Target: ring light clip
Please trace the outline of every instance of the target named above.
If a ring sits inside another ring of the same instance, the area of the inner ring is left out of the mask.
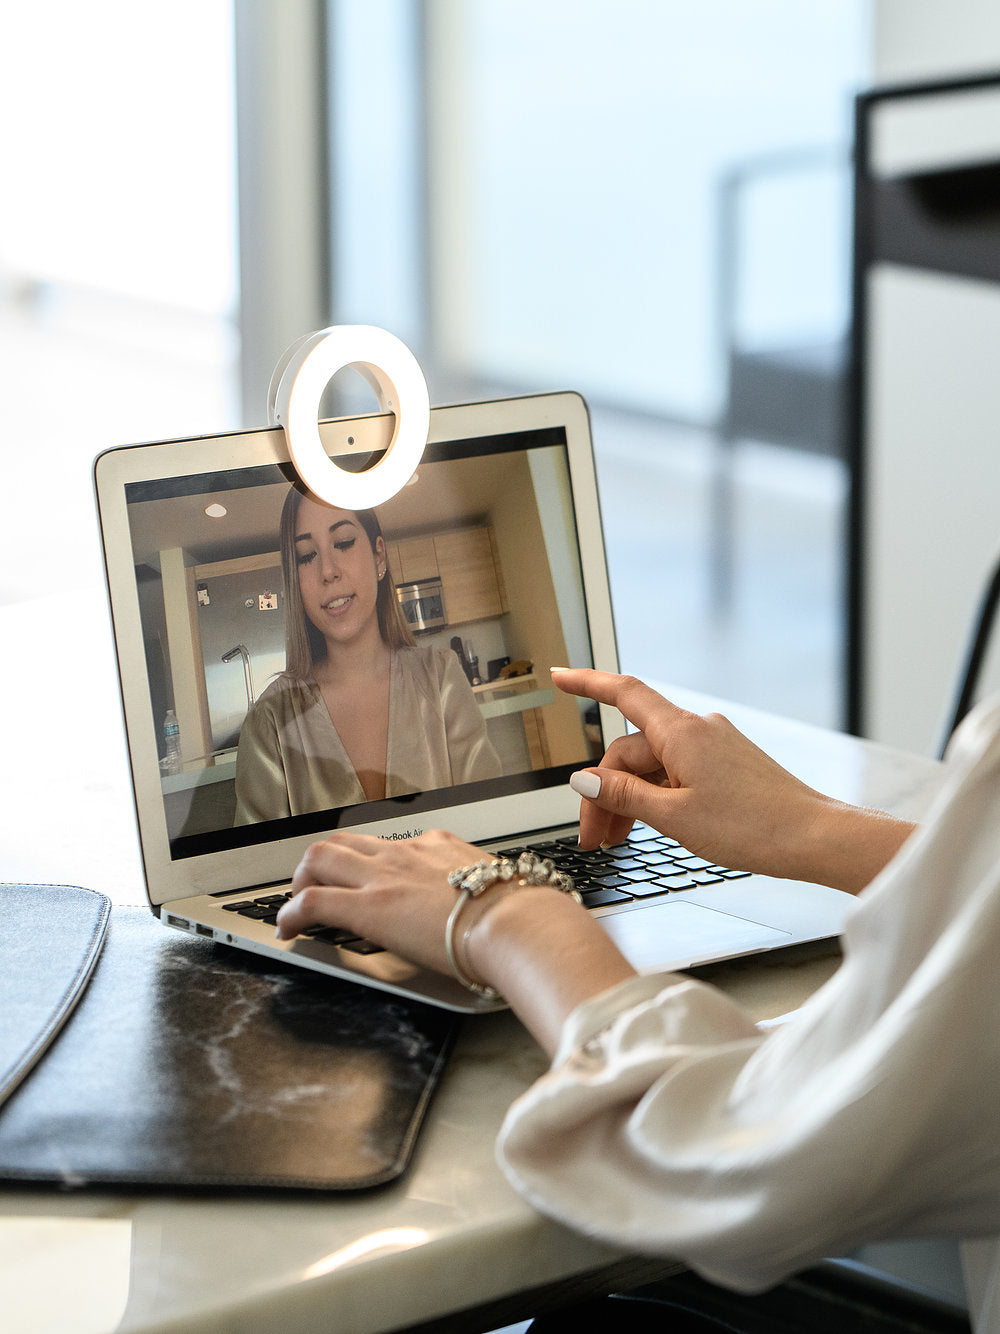
[[[284,428],[289,454],[300,480],[319,499],[337,507],[352,510],[368,509],[385,501],[402,489],[418,466],[429,434],[430,410],[426,383],[415,357],[397,337],[375,326],[345,325],[326,328],[297,340],[283,355],[273,373],[268,396],[268,422]],[[318,420],[321,397],[333,376],[346,366],[356,370],[374,387],[380,410],[394,414],[395,425],[386,454],[373,466],[364,472],[348,472],[327,456],[320,437]]]

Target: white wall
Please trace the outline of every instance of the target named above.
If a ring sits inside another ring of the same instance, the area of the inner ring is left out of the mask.
[[[937,752],[979,592],[1000,543],[996,499],[1000,494],[1000,391],[994,369],[1000,338],[1000,285],[883,263],[870,276],[866,402],[866,554],[864,592],[863,728],[876,739],[923,753]],[[876,87],[1000,71],[1000,7],[992,0],[875,0],[873,34]],[[889,172],[1000,159],[1000,100],[994,95],[962,98],[956,104],[922,108],[892,108],[882,122],[895,122],[874,150]]]
[[[1000,7],[995,0],[873,0],[873,63],[876,82],[884,84],[988,72],[1000,68]]]

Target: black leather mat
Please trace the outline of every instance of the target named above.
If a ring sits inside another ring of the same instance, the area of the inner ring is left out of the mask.
[[[397,1177],[407,1165],[426,1109],[443,1070],[459,1020],[450,1013],[171,932],[144,909],[115,909],[98,966],[69,1023],[0,1112],[0,1183],[46,1182],[71,1187],[129,1185],[172,1188],[346,1190],[377,1186]]]

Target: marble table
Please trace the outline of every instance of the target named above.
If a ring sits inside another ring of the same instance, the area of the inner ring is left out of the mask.
[[[530,1315],[571,1287],[577,1292],[646,1281],[670,1271],[670,1263],[628,1257],[542,1218],[513,1191],[494,1163],[493,1141],[507,1105],[545,1068],[542,1053],[509,1013],[467,1020],[406,1176],[382,1190],[319,1199],[271,1196],[184,1196],[7,1190],[0,1194],[0,1276],[5,1328],[77,1334],[168,1331],[372,1334],[427,1324],[435,1330],[490,1329]],[[110,637],[101,592],[0,608],[0,687],[5,704],[4,753],[17,782],[7,785],[2,875],[7,881],[80,883],[109,894],[116,904],[144,904]],[[725,710],[745,731],[806,781],[846,800],[882,806],[911,818],[922,814],[940,782],[939,765],[855,739],[733,707]],[[828,953],[791,963],[752,959],[714,969],[713,979],[760,1020],[791,1011],[837,968],[836,955]],[[697,709],[714,705],[686,690],[673,697]]]

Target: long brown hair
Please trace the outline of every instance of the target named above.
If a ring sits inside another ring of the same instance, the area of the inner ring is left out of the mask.
[[[280,522],[280,546],[284,592],[286,659],[285,671],[289,675],[302,679],[309,677],[315,664],[326,659],[327,652],[325,640],[306,615],[300,595],[295,543],[298,508],[304,493],[293,485],[284,501]],[[381,638],[392,649],[414,646],[415,640],[402,614],[387,563],[386,575],[378,584],[376,610]],[[369,539],[373,555],[377,555],[377,541],[384,538],[378,516],[374,510],[352,511]]]

